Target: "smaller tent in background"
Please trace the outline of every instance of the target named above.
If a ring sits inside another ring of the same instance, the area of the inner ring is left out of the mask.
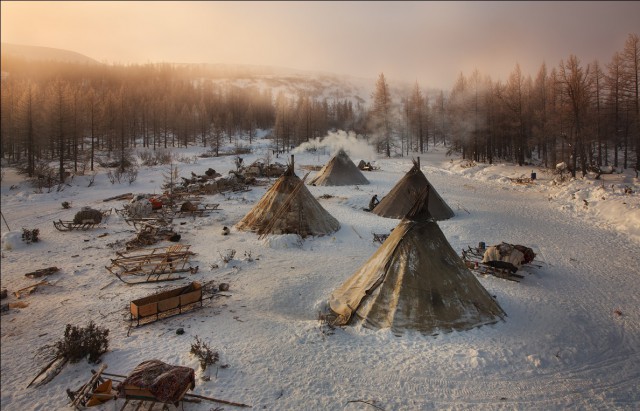
[[[340,228],[340,224],[330,213],[325,210],[304,184],[304,180],[295,175],[293,156],[291,156],[291,162],[283,174],[236,226],[239,230],[248,230],[256,232],[261,235],[274,234],[297,234],[304,238],[308,236],[321,236],[335,232]]]
[[[318,173],[310,182],[311,185],[320,186],[333,186],[356,185],[362,185],[369,184],[369,182],[343,149],[340,149]]]
[[[331,294],[329,301],[330,312],[328,317],[333,325],[350,325],[361,323],[367,327],[380,329],[389,328],[398,335],[409,329],[430,334],[458,330],[465,330],[498,321],[506,314],[466,266],[460,256],[454,251],[437,224],[430,215],[427,207],[428,189],[420,194],[414,206],[367,262]]]
[[[420,192],[430,186],[429,203],[428,205],[431,216],[438,221],[448,219],[456,215],[453,211],[442,198],[429,182],[420,168],[419,158],[413,161],[413,166],[405,175],[380,202],[372,211],[374,214],[388,218],[395,218],[402,219],[409,211],[415,203]]]

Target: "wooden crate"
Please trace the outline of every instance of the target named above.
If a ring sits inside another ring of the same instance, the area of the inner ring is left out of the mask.
[[[136,320],[138,326],[142,322],[146,323],[170,316],[179,314],[195,307],[199,302],[202,306],[202,285],[198,282],[193,282],[188,285],[131,301],[130,306],[130,310],[131,320]]]

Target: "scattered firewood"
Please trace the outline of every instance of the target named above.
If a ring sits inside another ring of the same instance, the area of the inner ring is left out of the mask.
[[[38,378],[44,374],[53,367],[52,371],[51,371],[35,386],[40,386],[45,384],[52,380],[62,369],[66,364],[68,360],[64,357],[56,356],[52,361],[45,366],[27,386],[28,389]]]
[[[48,281],[44,280],[44,281],[39,282],[30,286],[17,290],[13,293],[18,299],[22,298],[23,295],[29,295],[34,292],[37,288],[38,286],[43,285],[51,285]]]

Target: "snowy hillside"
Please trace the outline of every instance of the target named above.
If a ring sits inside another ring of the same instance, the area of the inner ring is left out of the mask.
[[[208,216],[173,220],[182,244],[190,244],[199,271],[178,282],[126,285],[105,269],[134,231],[116,212],[97,227],[84,231],[59,232],[53,227],[53,220],[70,220],[84,205],[99,209],[122,208],[126,201],[104,200],[124,193],[160,193],[168,166],[141,167],[134,183],[111,184],[103,169],[89,188],[89,176],[76,176],[61,192],[36,193],[12,169],[5,169],[1,187],[2,237],[1,281],[9,296],[1,302],[12,306],[1,318],[1,402],[3,410],[46,410],[70,408],[66,389],[78,389],[98,366],[83,361],[67,365],[53,381],[39,388],[25,388],[48,361],[46,348],[62,338],[66,324],[85,325],[91,320],[110,331],[109,351],[101,357],[111,373],[126,375],[141,361],[155,359],[196,369],[195,393],[270,410],[587,409],[637,410],[640,406],[640,183],[632,172],[554,183],[556,176],[542,170],[508,165],[473,165],[444,155],[446,148],[438,148],[420,156],[422,171],[457,215],[438,224],[455,251],[483,242],[489,245],[504,241],[534,248],[536,266],[524,269],[520,283],[489,276],[477,277],[506,313],[505,321],[471,330],[430,336],[412,333],[397,337],[388,331],[353,327],[330,329],[318,320],[332,291],[351,275],[377,250],[372,233],[387,233],[400,222],[363,211],[373,194],[383,197],[412,166],[411,158],[373,158],[377,170],[365,173],[369,186],[307,187],[327,211],[341,223],[341,229],[332,235],[301,240],[295,236],[259,236],[233,227],[263,195],[275,179],[249,191],[205,196],[204,203],[220,203],[220,209]],[[130,301],[191,282],[229,283],[229,292],[205,302],[203,308],[140,327],[129,327]],[[175,150],[179,175],[202,174],[210,167],[224,175],[235,169],[234,157],[198,158],[199,148]],[[197,335],[219,353],[221,361],[203,373],[189,349]],[[325,164],[335,148],[311,152],[299,149],[295,154],[296,174],[301,177],[312,167]],[[269,140],[259,140],[252,154],[244,156],[245,165],[267,156]],[[233,406],[206,402],[184,404],[184,410],[237,409]],[[29,279],[23,274],[55,265],[61,270],[43,279]],[[18,239],[23,229],[38,229],[40,241],[28,245]],[[50,282],[18,300],[13,292],[43,280]],[[96,407],[100,410],[121,409],[124,399]],[[519,184],[511,179],[530,177],[532,170],[538,176],[533,184]],[[367,155],[345,147],[355,163]],[[229,236],[222,235],[223,226],[232,227]],[[271,161],[287,162],[282,156]],[[154,247],[173,245],[167,241]],[[223,261],[234,250],[234,258]]]

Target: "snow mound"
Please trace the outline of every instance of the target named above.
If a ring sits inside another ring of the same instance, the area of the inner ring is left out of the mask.
[[[2,250],[14,250],[22,248],[26,246],[26,243],[22,241],[22,232],[18,231],[10,231],[2,234],[1,242],[2,246]]]
[[[267,237],[262,241],[263,245],[273,249],[281,249],[302,248],[303,243],[301,238],[296,234],[286,234],[284,235],[271,235]]]

